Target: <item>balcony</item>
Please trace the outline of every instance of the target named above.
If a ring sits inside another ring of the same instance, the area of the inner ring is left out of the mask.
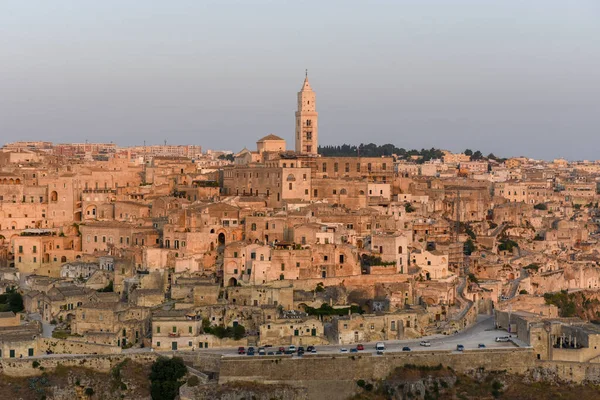
[[[181,336],[179,332],[175,333],[172,332],[167,335],[172,338],[177,338]]]

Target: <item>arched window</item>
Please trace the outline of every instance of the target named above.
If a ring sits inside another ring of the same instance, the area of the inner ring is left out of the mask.
[[[256,228],[256,223],[252,223],[251,225],[251,229],[252,231],[256,231],[257,227]]]
[[[296,180],[295,176],[293,174],[289,174],[287,178],[288,183],[289,182],[292,181],[292,182]]]
[[[343,187],[340,191],[340,194],[343,195],[347,195],[347,190],[344,188]]]
[[[402,246],[399,246],[398,249],[398,254],[402,254],[403,252]]]

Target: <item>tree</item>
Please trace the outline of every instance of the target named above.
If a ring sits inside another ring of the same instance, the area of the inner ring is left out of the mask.
[[[466,149],[464,152],[464,154],[468,156],[472,156],[473,155],[473,151],[470,149]]]
[[[114,290],[113,285],[113,281],[109,281],[108,285],[105,287],[101,289],[98,289],[97,292],[113,292]]]
[[[537,203],[539,204],[535,204],[533,208],[537,210],[546,210],[548,209],[546,204],[544,203]]]
[[[464,254],[467,255],[471,255],[473,251],[475,251],[476,248],[474,243],[470,237],[465,243],[464,246]]]
[[[169,358],[163,357],[159,357],[152,366],[149,378],[151,382],[151,397],[155,400],[173,400],[179,395],[179,388],[183,383],[182,378],[187,374],[187,369],[182,358],[178,357]]]
[[[471,160],[479,160],[483,158],[482,152],[478,150],[473,153],[471,157]]]

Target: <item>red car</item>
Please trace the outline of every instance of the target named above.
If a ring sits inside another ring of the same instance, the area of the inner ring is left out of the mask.
[[[245,354],[246,352],[244,347],[242,346],[238,348],[238,354],[241,355]]]
[[[285,347],[280,347],[279,346],[278,351],[284,353],[285,351]]]
[[[360,351],[364,350],[364,346],[362,344],[358,344],[356,347],[356,349]]]

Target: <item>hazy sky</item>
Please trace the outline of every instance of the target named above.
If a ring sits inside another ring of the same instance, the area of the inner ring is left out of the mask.
[[[439,147],[456,151],[470,148],[505,156],[524,155],[543,158],[600,159],[600,0],[530,0],[298,1],[106,0],[96,1],[0,0],[0,143],[18,140],[46,140],[58,142],[114,141],[122,145],[163,143],[195,143],[206,148],[240,150],[270,132],[284,137],[292,149],[296,100],[307,67],[312,87],[317,93],[320,144],[392,143],[405,148]]]

